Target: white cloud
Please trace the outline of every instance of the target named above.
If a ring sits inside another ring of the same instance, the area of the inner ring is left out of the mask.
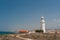
[[[60,22],[60,19],[53,19],[54,22]]]
[[[28,24],[30,25],[26,24],[16,25],[11,25],[9,29],[11,31],[16,31],[22,29],[27,29],[28,31],[28,29],[32,30],[36,29],[40,29],[40,24],[39,23],[37,24]],[[46,22],[46,29],[60,29],[60,19],[52,19],[47,21]]]
[[[51,20],[50,20],[46,23],[46,27],[50,29],[60,29],[60,19],[53,19]]]

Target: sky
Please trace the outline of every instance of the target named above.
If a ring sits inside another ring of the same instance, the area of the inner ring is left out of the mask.
[[[27,30],[31,30],[40,29],[40,20],[41,16],[44,16],[46,23],[46,29],[60,29],[60,0],[0,0],[0,31],[16,31],[24,29]]]

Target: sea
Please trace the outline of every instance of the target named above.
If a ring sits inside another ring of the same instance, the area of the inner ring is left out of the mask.
[[[14,32],[10,32],[0,31],[0,34],[16,34]]]

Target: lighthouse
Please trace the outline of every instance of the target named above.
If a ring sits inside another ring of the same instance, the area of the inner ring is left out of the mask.
[[[45,22],[44,17],[41,17],[40,24],[40,30],[43,30],[44,34],[46,32],[45,27]]]

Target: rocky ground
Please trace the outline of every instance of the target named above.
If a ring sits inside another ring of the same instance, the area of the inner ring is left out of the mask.
[[[55,34],[49,33],[34,33],[28,34],[28,33],[24,35],[18,34],[12,34],[15,36],[10,36],[6,35],[4,36],[0,36],[0,40],[24,40],[20,38],[15,37],[18,35],[23,38],[27,38],[35,40],[60,40],[60,34],[54,33]]]
[[[22,40],[24,39],[14,38],[10,37],[6,38],[7,37],[3,38],[0,38],[0,40]]]
[[[55,34],[49,33],[30,33],[32,34],[21,35],[21,37],[28,38],[36,40],[60,40],[60,34],[54,33]]]
[[[18,38],[6,35],[0,35],[0,40],[24,40],[19,38]]]

